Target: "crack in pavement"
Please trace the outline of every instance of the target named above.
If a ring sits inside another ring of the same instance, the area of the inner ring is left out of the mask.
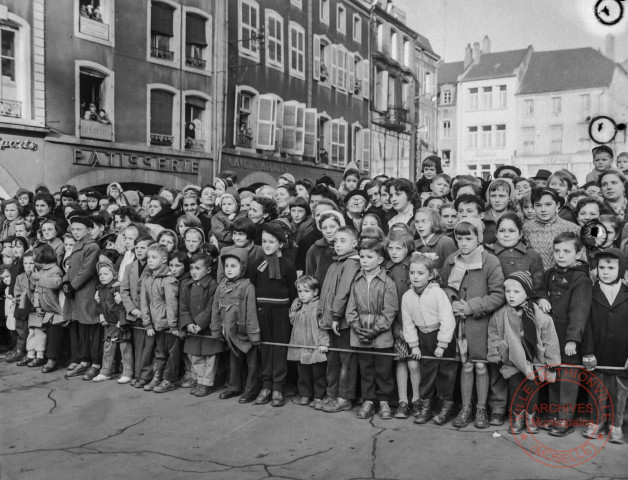
[[[55,391],[55,389],[53,387],[48,394],[47,397],[47,398],[53,402],[53,406],[52,407],[49,411],[48,413],[52,416],[53,412],[57,407],[57,402],[52,396],[52,395]]]
[[[50,384],[64,379],[61,377],[49,381],[41,382],[36,383],[31,385],[19,386],[11,387],[4,389],[0,390],[0,393],[6,393],[14,391],[23,391],[28,390],[33,388],[37,388],[44,387]]]
[[[375,474],[377,458],[377,450],[378,436],[382,433],[388,429],[384,427],[378,427],[374,425],[374,416],[371,416],[369,422],[372,428],[379,429],[379,432],[375,433],[372,438],[373,442],[372,441],[371,460],[371,478],[373,479],[377,478]]]

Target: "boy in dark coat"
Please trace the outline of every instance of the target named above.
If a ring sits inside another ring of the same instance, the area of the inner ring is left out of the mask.
[[[227,399],[242,394],[238,403],[250,403],[255,399],[260,389],[259,372],[259,354],[260,330],[256,307],[256,299],[255,288],[246,277],[248,257],[246,249],[241,248],[234,248],[222,254],[220,259],[224,273],[224,278],[220,283],[213,300],[211,326],[212,337],[225,339],[230,349],[230,375],[228,388],[218,398]],[[246,380],[244,376],[245,367],[247,369]]]
[[[208,336],[214,295],[218,285],[211,276],[211,270],[212,256],[206,253],[197,253],[190,259],[190,273],[192,280],[181,292],[179,316],[179,330],[194,334]],[[190,394],[200,397],[208,396],[214,389],[214,383],[217,354],[224,351],[224,344],[213,339],[190,336],[185,339],[184,346],[184,353],[188,355],[192,366],[197,375],[197,386],[191,389]]]
[[[561,363],[579,365],[581,361],[580,345],[591,307],[592,289],[588,264],[578,262],[578,252],[583,248],[579,236],[571,232],[565,232],[556,236],[553,242],[555,265],[545,273],[544,286],[539,305],[545,313],[551,313],[559,340],[561,355]],[[573,431],[572,421],[579,387],[577,382],[561,381],[550,385],[549,394],[549,402],[557,408],[553,411],[559,412],[559,420],[551,426],[550,436],[565,436]],[[577,370],[567,367],[561,373],[567,378],[577,378]]]
[[[254,243],[256,232],[256,227],[252,220],[248,218],[238,218],[233,221],[231,232],[232,238],[234,245],[225,247],[221,250],[221,255],[227,253],[236,248],[242,248],[246,250],[248,254],[247,271],[243,273],[245,278],[250,278],[252,265],[256,264],[258,260],[262,261],[264,254],[262,247]],[[217,282],[220,283],[225,280],[224,264],[221,260],[218,264]]]
[[[83,380],[91,380],[99,374],[102,357],[102,329],[96,307],[95,296],[98,279],[96,268],[98,262],[99,248],[90,234],[93,227],[93,221],[86,216],[78,215],[71,217],[70,230],[76,242],[71,254],[67,260],[67,267],[62,288],[66,298],[64,306],[64,321],[69,322],[76,322],[77,327],[78,341],[74,347],[78,353],[80,364],[68,372],[67,377],[83,376]]]
[[[625,370],[596,370],[596,374],[609,392],[614,417],[612,425],[608,425],[610,432],[609,441],[613,443],[624,443],[622,427],[628,392],[628,373],[625,369],[628,365],[628,287],[622,283],[626,270],[626,257],[619,249],[611,248],[602,251],[596,255],[598,282],[593,286],[591,313],[583,338],[582,351],[584,356],[583,363],[588,369],[593,369],[599,364],[605,366],[623,367]],[[601,433],[607,420],[601,413],[598,418],[599,423],[592,421],[585,429],[583,436],[594,439]]]

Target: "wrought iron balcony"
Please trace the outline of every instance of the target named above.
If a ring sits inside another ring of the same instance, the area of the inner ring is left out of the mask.
[[[167,135],[150,133],[150,142],[152,145],[161,146],[172,146],[174,138],[172,135]]]
[[[174,52],[172,51],[156,48],[158,47],[151,47],[151,56],[155,58],[163,59],[168,60],[173,60],[174,58]]]
[[[401,131],[406,130],[409,116],[409,110],[406,108],[394,106],[389,106],[384,113],[380,113],[380,117],[378,123],[384,127],[392,130]]]
[[[195,67],[196,68],[205,69],[206,65],[206,61],[202,59],[194,57],[190,57],[186,56],[186,58],[185,62],[187,66]]]
[[[236,146],[239,147],[248,148],[252,148],[253,141],[252,134],[253,133],[247,132],[245,133],[238,133],[236,136]]]
[[[185,143],[185,148],[189,150],[200,151],[205,151],[206,142],[205,140],[197,139],[186,138]]]

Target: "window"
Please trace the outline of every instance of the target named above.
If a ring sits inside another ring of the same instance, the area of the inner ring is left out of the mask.
[[[0,18],[0,117],[11,117],[11,123],[18,119],[22,119],[28,122],[32,122],[31,111],[31,103],[33,99],[31,80],[31,65],[33,58],[31,51],[31,30],[29,24],[16,15],[6,11],[4,6],[5,11],[4,18]],[[43,89],[43,80],[38,81],[36,76],[35,81],[36,87],[34,103],[36,111],[37,123],[43,123],[43,108],[44,100],[39,100],[37,89]],[[43,63],[43,57],[40,64],[36,68]],[[41,107],[37,105],[41,102]]]
[[[179,34],[175,30],[180,24],[179,10],[169,3],[153,1],[150,4],[150,60],[156,60],[161,63],[171,64],[177,61],[178,57],[177,51]]]
[[[506,125],[501,124],[503,125],[496,125],[495,142],[495,146],[498,147],[505,147],[506,145]]]
[[[535,111],[534,110],[534,100],[532,99],[527,99],[529,100],[524,100],[524,116],[529,118],[534,116]]]
[[[553,97],[551,98],[552,106],[552,114],[556,116],[560,115],[562,110],[562,104],[561,97]]]
[[[451,121],[447,120],[442,122],[442,132],[443,138],[447,138],[445,139],[451,138]]]
[[[444,89],[442,92],[442,103],[443,105],[447,105],[451,104],[452,98],[452,91],[448,88],[449,89]]]
[[[483,87],[482,90],[482,108],[485,109],[492,109],[492,87]]]
[[[370,98],[370,63],[368,59],[364,59],[362,63],[362,69],[363,77],[362,88],[363,98],[366,99]]]
[[[110,46],[114,46],[114,32],[115,4],[114,0],[74,0],[75,7],[74,26],[74,33],[76,37]]]
[[[583,112],[589,112],[590,110],[591,105],[590,98],[590,94],[583,94],[581,95],[580,96],[580,111]]]
[[[76,64],[77,78],[76,92],[77,102],[77,136],[104,141],[113,141],[114,87],[112,71],[92,62],[83,61]]]
[[[349,85],[351,92],[358,98],[362,98],[363,92],[364,63],[362,59],[359,54],[355,53],[352,55],[353,61],[353,85]]]
[[[481,146],[484,147],[491,147],[492,145],[492,126],[482,126],[482,133]]]
[[[362,126],[356,123],[352,125],[352,160],[358,165],[358,169],[362,171],[368,172],[370,168],[370,131],[362,128]]]
[[[174,88],[167,86],[153,86],[149,85],[149,144],[159,146],[178,148],[179,114],[179,97],[178,93]]]
[[[401,86],[401,106],[405,109],[409,110],[411,105],[413,101],[412,88],[412,84],[404,81],[402,81]]]
[[[9,28],[3,28],[0,30],[1,50],[0,72],[3,85],[4,84],[14,84],[16,80],[16,35],[17,31]]]
[[[290,0],[292,6],[297,7],[299,9],[303,8],[302,7],[302,0]]]
[[[498,108],[506,108],[507,106],[507,89],[506,85],[500,85],[499,87]]]
[[[234,122],[234,145],[237,147],[248,148],[252,148],[254,143],[254,134],[256,131],[256,108],[258,95],[256,91],[247,87],[238,87],[236,94],[236,100]]]
[[[589,123],[582,123],[578,125],[578,151],[583,152],[590,151],[591,147],[590,144],[589,127]]]
[[[331,119],[327,114],[323,113],[318,115],[317,124],[317,158],[318,162],[327,165],[330,163],[329,153],[331,149]]]
[[[275,150],[277,146],[281,144],[280,138],[278,138],[281,126],[277,120],[283,121],[282,114],[282,106],[281,99],[275,95],[271,94],[265,94],[259,96],[257,108],[257,131],[255,137],[255,148],[262,150]]]
[[[209,151],[210,143],[210,106],[211,104],[210,99],[200,92],[188,92],[185,96],[184,118],[185,122],[184,127],[184,135],[185,149],[195,151]]]
[[[522,129],[523,149],[523,153],[530,155],[535,153],[535,127],[525,127]]]
[[[327,38],[318,35],[314,35],[313,40],[313,78],[320,81],[322,84],[331,85],[331,75],[332,53],[331,44]]]
[[[267,65],[283,71],[283,19],[275,12],[271,10],[266,10],[266,38],[265,42],[266,46],[266,61]]]
[[[478,88],[470,88],[469,91],[469,110],[477,110],[478,108]]]
[[[330,13],[330,0],[319,0],[319,7],[320,11],[319,14],[319,18],[320,22],[329,25]]]
[[[341,3],[337,5],[336,28],[339,34],[346,34],[346,8]]]
[[[410,67],[411,65],[412,51],[410,39],[404,38],[403,47],[403,62],[404,66]]]
[[[377,50],[381,52],[383,52],[384,39],[384,26],[381,22],[377,22],[376,26],[377,34]]]
[[[337,88],[338,90],[343,92],[347,91],[348,73],[348,53],[342,45],[331,45],[331,52],[332,63],[331,68],[331,84]]]
[[[383,69],[376,67],[375,72],[375,100],[374,98],[375,107],[378,111],[383,112],[387,110],[388,104],[388,88],[389,84],[388,79],[388,71]]]
[[[294,101],[286,101],[283,107],[283,129],[281,151],[286,153],[298,155],[303,155],[304,151],[305,117],[305,112],[306,108],[305,104]]]
[[[211,49],[209,45],[209,39],[211,39],[211,17],[199,13],[187,11],[185,15],[185,66],[191,68],[195,71],[202,70],[209,71],[211,58]]]
[[[398,33],[392,29],[390,39],[390,55],[393,60],[398,60]]]
[[[433,77],[431,73],[432,72],[426,71],[424,73],[424,91],[426,95],[432,95],[433,91]]]
[[[238,13],[239,33],[238,42],[240,55],[259,61],[259,48],[257,39],[259,28],[259,7],[256,1],[250,0],[240,0]]]
[[[318,125],[317,110],[314,108],[306,108],[304,115],[304,142],[303,157],[317,158],[317,129]]]
[[[353,14],[353,38],[354,42],[361,43],[362,31],[361,26],[362,28],[362,22],[360,16],[357,14]]]
[[[347,132],[348,134],[347,122],[343,118],[339,119],[335,119],[331,121],[331,151],[330,164],[334,166],[344,167],[346,165],[347,145]]]
[[[468,148],[477,148],[478,146],[478,127],[468,127]]]
[[[289,25],[290,58],[289,71],[290,75],[294,76],[301,79],[305,79],[305,32],[303,27],[291,21]]]
[[[550,153],[562,153],[562,126],[560,125],[558,126],[550,126]]]

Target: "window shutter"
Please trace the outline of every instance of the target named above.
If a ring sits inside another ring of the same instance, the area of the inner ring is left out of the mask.
[[[172,121],[173,115],[173,94],[163,90],[152,90],[150,93],[150,103],[151,107],[150,122],[151,129],[150,133],[164,135],[173,135]]]
[[[333,86],[337,86],[337,71],[338,67],[337,62],[338,46],[334,44],[335,45],[331,45],[331,85]]]
[[[331,152],[330,165],[338,165],[338,154],[339,132],[339,122],[335,120],[331,122]]]
[[[339,128],[338,161],[338,166],[344,167],[346,164],[347,147],[348,139],[348,130],[346,121],[342,121],[338,124]]]
[[[363,98],[368,99],[370,96],[370,64],[369,60],[364,59],[362,63],[363,63],[363,79],[362,92]]]
[[[166,36],[173,37],[173,16],[174,10],[168,5],[158,2],[151,2],[151,31]]]
[[[256,148],[266,150],[271,150],[274,148],[275,126],[276,121],[275,117],[276,105],[276,100],[268,95],[260,95],[258,103],[257,128],[256,141]]]
[[[186,43],[207,47],[206,32],[206,20],[205,18],[195,14],[186,14]]]
[[[297,105],[296,114],[295,139],[294,153],[298,155],[302,155],[304,151],[305,117],[306,104],[301,103]]]
[[[277,152],[280,152],[283,134],[283,111],[284,103],[280,100],[275,100],[276,105],[275,110],[275,137],[273,145],[270,148]]]
[[[352,130],[352,151],[351,153],[352,159],[361,169],[361,163],[363,151],[363,139],[362,130],[358,125],[353,125],[351,130]]]
[[[366,129],[362,131],[362,143],[363,147],[362,162],[362,170],[366,172],[370,172],[370,130]]]
[[[319,35],[314,35],[313,42],[313,78],[318,81],[320,78],[321,61],[320,54],[321,44]]]
[[[337,89],[344,91],[346,90],[347,74],[347,68],[346,64],[347,56],[344,47],[339,45],[337,49]]]
[[[363,90],[364,86],[363,81],[363,62],[364,61],[360,60],[356,62],[354,57],[354,82],[360,81],[361,87],[357,95],[362,96],[363,94]],[[351,93],[355,94],[355,84],[351,88]]]
[[[296,102],[285,102],[283,110],[283,127],[281,147],[282,152],[293,153],[296,142],[296,124],[297,106]]]
[[[353,94],[355,86],[355,81],[354,60],[355,58],[353,53],[348,53],[346,61],[347,61],[347,70],[348,74],[347,87],[347,91],[351,94]]]
[[[304,146],[303,155],[307,157],[315,158],[317,154],[317,110],[314,108],[306,108],[304,114]]]

